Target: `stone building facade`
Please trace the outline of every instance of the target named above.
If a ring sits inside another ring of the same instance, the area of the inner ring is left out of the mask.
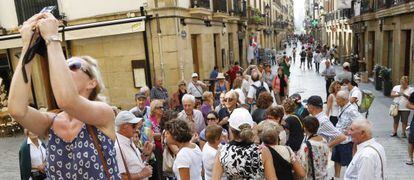
[[[61,17],[66,25],[65,31],[60,33],[64,41],[61,45],[67,57],[82,55],[89,55],[97,59],[100,66],[107,89],[106,93],[110,104],[125,108],[131,108],[134,104],[133,96],[143,85],[151,86],[156,78],[164,78],[164,85],[171,94],[177,90],[177,82],[181,80],[190,81],[192,72],[197,72],[202,80],[207,79],[214,66],[218,66],[220,71],[225,72],[235,62],[240,62],[241,66],[247,67],[247,48],[253,36],[262,48],[280,47],[280,43],[293,28],[293,13],[288,13],[288,6],[293,6],[291,0],[278,1],[268,0],[256,0],[252,1],[240,0],[129,0],[118,1],[110,0],[102,3],[98,0],[83,1],[79,0],[64,1],[54,0],[46,0],[37,7],[11,0],[1,0],[0,5],[0,74],[8,83],[18,61],[21,49],[21,40],[18,33],[18,26],[27,18],[22,11],[34,13],[38,12],[41,7],[55,4],[58,8],[56,15]],[[48,74],[45,68],[45,61],[40,57],[36,55],[33,77],[32,101],[39,106],[50,107],[54,106],[50,84],[46,81]]]
[[[387,0],[383,1],[375,0],[362,0],[362,1],[354,3],[354,16],[351,20],[353,30],[354,48],[361,58],[365,58],[366,68],[371,76],[373,73],[373,68],[376,64],[388,67],[392,69],[392,80],[394,84],[398,84],[401,76],[405,75],[409,76],[410,81],[412,84],[414,76],[413,72],[414,40],[414,23],[413,19],[414,15],[414,1],[406,0]]]

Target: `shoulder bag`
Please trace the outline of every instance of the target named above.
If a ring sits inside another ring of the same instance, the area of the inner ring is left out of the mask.
[[[389,112],[390,116],[393,116],[394,117],[398,115],[399,105],[398,103],[392,103],[390,106]]]
[[[103,155],[102,149],[100,143],[99,144],[96,132],[91,125],[86,124],[87,128],[88,131],[93,141],[94,146],[98,152],[98,155],[100,159],[103,166],[103,169],[108,180],[109,180],[111,176],[110,175],[109,170],[108,172],[108,167],[106,162],[107,162],[104,156]]]

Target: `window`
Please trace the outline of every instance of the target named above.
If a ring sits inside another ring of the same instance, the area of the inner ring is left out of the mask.
[[[56,18],[60,18],[59,13],[57,0],[14,0],[19,25],[23,24],[24,20],[25,21],[35,14],[36,14],[41,11],[44,7],[49,6],[56,6],[56,8],[53,13]]]

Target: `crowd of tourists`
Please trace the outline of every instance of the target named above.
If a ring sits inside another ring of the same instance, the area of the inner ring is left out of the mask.
[[[46,40],[52,89],[60,111],[54,113],[41,111],[28,106],[30,99],[30,83],[25,83],[22,71],[16,71],[13,77],[9,98],[9,112],[26,130],[27,140],[23,143],[19,154],[21,179],[181,179],[186,180],[217,179],[335,179],[340,177],[341,167],[347,166],[343,179],[385,179],[384,172],[386,161],[384,148],[372,137],[372,124],[359,113],[358,108],[362,98],[361,92],[347,75],[336,75],[330,66],[331,62],[326,60],[327,67],[322,73],[326,78],[328,92],[326,108],[320,95],[313,95],[303,102],[300,94],[289,92],[290,67],[293,60],[286,55],[278,60],[276,73],[272,73],[272,66],[268,64],[251,65],[244,70],[236,63],[226,72],[222,72],[216,67],[211,73],[209,82],[203,82],[197,73],[192,73],[191,80],[177,82],[177,90],[170,95],[163,85],[163,79],[158,77],[153,88],[142,87],[129,101],[135,101],[136,107],[121,110],[106,103],[102,94],[104,86],[97,61],[90,56],[82,56],[65,59],[60,42],[52,39],[58,34],[58,21],[49,13],[35,15],[25,22],[21,30],[23,45],[23,55],[30,47],[30,41],[33,29],[37,28],[41,36]],[[335,177],[328,177],[328,162],[331,160],[335,162]],[[31,75],[33,62],[26,65],[27,74]],[[21,68],[24,64],[20,61],[17,68]],[[47,139],[45,144],[39,138]]]

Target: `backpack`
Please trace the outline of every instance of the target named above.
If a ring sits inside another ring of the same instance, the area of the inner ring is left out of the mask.
[[[375,97],[371,91],[367,90],[361,90],[362,93],[362,97],[361,104],[358,109],[360,113],[363,113],[368,112],[369,109],[372,104],[373,100],[374,102]]]
[[[258,99],[258,97],[260,94],[261,93],[265,91],[266,91],[268,90],[264,87],[264,83],[262,82],[261,81],[261,85],[262,86],[258,87],[253,84],[252,85],[256,90],[256,97],[255,95],[256,99]]]

